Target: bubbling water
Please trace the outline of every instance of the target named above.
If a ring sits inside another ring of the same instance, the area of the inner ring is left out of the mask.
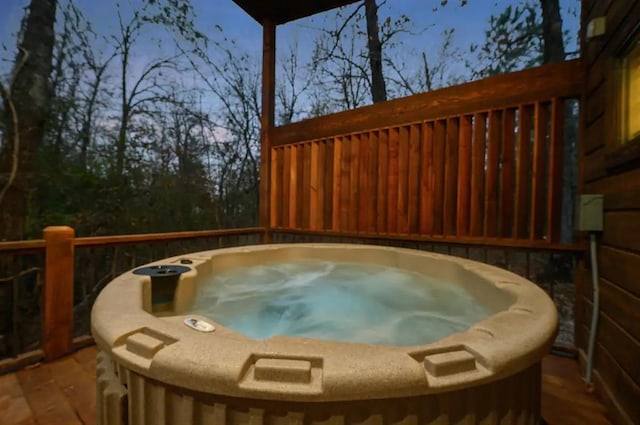
[[[236,268],[214,274],[198,285],[198,292],[190,312],[199,314],[254,339],[264,339],[278,335],[373,344],[404,346],[425,344],[436,341],[456,332],[464,331],[473,324],[495,313],[477,301],[462,286],[405,270],[371,264],[303,260]]]

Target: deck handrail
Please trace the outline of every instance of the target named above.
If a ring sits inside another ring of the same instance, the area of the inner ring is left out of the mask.
[[[349,135],[370,130],[410,124],[429,120],[444,119],[477,112],[487,112],[494,109],[516,107],[522,104],[533,103],[542,98],[570,98],[579,96],[582,92],[584,81],[584,68],[581,59],[574,59],[496,76],[388,101],[308,119],[285,125],[274,127],[271,136],[271,148],[310,140]]]
[[[34,253],[44,254],[44,266],[36,268],[44,275],[42,289],[42,340],[40,349],[27,355],[29,359],[43,358],[47,360],[52,360],[70,353],[78,343],[78,338],[73,339],[74,321],[74,290],[75,248],[110,247],[124,245],[164,242],[236,236],[255,235],[266,236],[267,228],[256,227],[159,233],[80,237],[75,237],[74,229],[64,226],[54,226],[44,229],[44,238],[35,240],[0,242],[0,255],[26,255]],[[25,354],[10,361],[0,361],[0,371],[25,362]]]
[[[43,239],[33,239],[35,240],[12,241],[4,242],[0,242],[0,253],[18,253],[28,251],[35,251],[44,249],[46,246],[46,241]]]
[[[266,232],[266,229],[261,227],[252,227],[248,228],[226,229],[195,231],[189,231],[162,233],[134,234],[128,235],[99,236],[74,238],[74,245],[77,247],[87,247],[106,246],[152,242],[169,241],[183,239],[192,239],[225,236],[232,236],[252,234],[261,234]]]

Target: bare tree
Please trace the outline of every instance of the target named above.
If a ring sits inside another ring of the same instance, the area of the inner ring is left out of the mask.
[[[371,76],[371,95],[374,103],[385,101],[387,100],[387,94],[383,70],[383,66],[382,43],[380,39],[378,20],[378,6],[375,0],[364,0],[368,46],[368,53]]]
[[[562,21],[560,10],[559,0],[540,0],[542,11],[542,33],[544,42],[543,55],[543,63],[549,63],[556,62],[565,60],[565,46],[563,38]]]
[[[276,99],[278,111],[278,125],[288,124],[294,121],[298,115],[303,113],[303,103],[304,99],[312,85],[314,78],[314,70],[310,67],[306,67],[300,63],[298,55],[298,44],[295,42],[289,46],[289,49],[282,61],[280,77],[277,82],[276,93]]]
[[[120,34],[114,38],[120,64],[120,80],[119,84],[120,98],[120,115],[118,127],[119,128],[115,144],[115,165],[113,169],[113,175],[120,179],[124,173],[129,127],[134,116],[138,113],[144,112],[144,106],[149,103],[158,101],[166,98],[156,77],[164,70],[176,68],[176,57],[169,57],[152,60],[144,66],[142,70],[137,76],[132,78],[134,73],[131,62],[135,45],[145,24],[143,13],[139,11],[135,11],[132,17],[127,23],[123,22],[121,14],[118,13]]]

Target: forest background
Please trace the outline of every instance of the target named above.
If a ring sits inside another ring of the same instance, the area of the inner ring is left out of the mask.
[[[0,141],[0,241],[39,238],[47,225],[70,225],[80,236],[210,229],[257,225],[259,176],[261,27],[230,0],[140,0],[118,1],[69,0],[0,0]],[[284,25],[278,28],[276,114],[279,125],[565,59],[578,56],[577,36],[580,8],[579,0],[364,0],[347,7]],[[565,151],[570,159],[565,174],[566,193],[575,193],[575,138],[568,137]]]

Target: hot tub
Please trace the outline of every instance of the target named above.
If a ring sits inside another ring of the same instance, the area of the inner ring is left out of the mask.
[[[119,276],[101,292],[92,310],[92,332],[100,351],[98,358],[98,424],[176,424],[306,424],[537,424],[540,418],[541,359],[549,349],[556,335],[557,315],[553,302],[538,286],[508,271],[465,259],[421,251],[377,246],[330,244],[297,244],[289,245],[264,245],[202,252],[167,259]],[[485,318],[438,340],[400,345],[340,341],[279,335],[256,339],[191,310],[203,279],[236,269],[298,260],[345,261],[392,267],[460,286],[491,313]]]

